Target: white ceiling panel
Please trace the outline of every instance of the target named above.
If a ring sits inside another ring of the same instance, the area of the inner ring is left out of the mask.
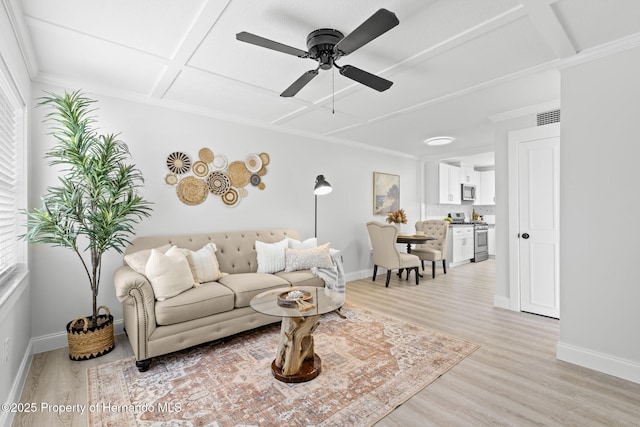
[[[337,110],[333,111],[330,107],[326,108],[318,108],[305,109],[302,114],[297,115],[293,118],[285,123],[285,127],[301,130],[310,131],[316,135],[320,135],[360,123],[361,121],[359,118],[344,114]]]
[[[107,41],[87,36],[56,26],[45,25],[40,21],[28,19],[27,24],[32,35],[34,49],[38,58],[39,68],[42,73],[51,76],[59,76],[68,81],[77,81],[83,85],[92,83],[100,87],[112,87],[121,90],[147,94],[166,65],[166,61],[152,55],[142,54],[138,51]]]
[[[396,74],[387,77],[395,83],[386,93],[379,94],[366,88],[359,89],[353,96],[346,96],[338,102],[339,109],[348,114],[357,114],[369,119],[395,113],[421,104],[426,99],[431,100],[440,98],[528,68],[554,59],[552,53],[545,45],[541,44],[536,32],[526,19],[518,20],[438,55],[421,62]]]
[[[216,112],[256,122],[269,123],[283,115],[302,107],[296,100],[284,99],[271,92],[260,90],[244,84],[234,82],[222,77],[212,76],[206,72],[186,69],[180,74],[165,96],[166,99],[193,105]]]
[[[561,0],[552,5],[552,6],[570,38],[579,51],[594,47],[635,33],[640,32],[640,0]]]
[[[167,58],[172,55],[199,12],[206,0],[182,0],[178,1],[164,0],[111,0],[107,1],[93,0],[22,0],[25,15],[51,24],[137,49]]]

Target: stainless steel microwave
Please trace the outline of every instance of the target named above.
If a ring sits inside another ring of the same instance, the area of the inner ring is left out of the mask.
[[[463,184],[465,183],[461,184],[462,189],[461,190],[461,197],[462,201],[475,201],[476,197],[476,186],[471,184]]]

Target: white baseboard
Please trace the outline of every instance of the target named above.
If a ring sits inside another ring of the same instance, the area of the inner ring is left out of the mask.
[[[66,330],[64,331],[33,338],[31,340],[32,350],[32,354],[35,354],[53,350],[66,347],[68,347],[67,334]],[[117,335],[123,333],[124,329],[123,319],[114,320],[114,334]]]
[[[495,307],[511,310],[510,301],[508,297],[500,295],[494,295],[494,300],[493,302]]]
[[[368,277],[372,277],[372,269],[370,270],[362,270],[345,274],[345,280],[347,281],[360,280]],[[381,266],[379,270],[384,270]]]
[[[20,402],[20,399],[29,371],[33,357],[32,346],[32,341],[30,340],[19,367],[18,371],[7,398],[6,402]],[[15,413],[8,411],[0,411],[0,426],[8,426],[12,425]]]
[[[591,350],[560,342],[557,345],[557,351],[556,355],[557,359],[601,372],[640,384],[640,363],[618,358]]]

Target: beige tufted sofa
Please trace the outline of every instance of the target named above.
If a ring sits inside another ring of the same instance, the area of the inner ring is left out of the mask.
[[[418,256],[421,261],[423,271],[424,269],[424,260],[432,262],[432,278],[435,278],[436,261],[442,261],[443,271],[446,275],[447,241],[448,237],[450,222],[442,220],[427,220],[416,222],[415,227],[417,232],[423,232],[428,236],[437,238],[424,244],[420,244],[415,246],[411,253]]]
[[[324,281],[308,270],[270,274],[257,273],[257,257],[255,246],[257,240],[270,243],[289,237],[299,240],[299,233],[291,228],[256,231],[218,232],[203,234],[144,237],[136,238],[126,250],[125,254],[158,247],[167,243],[196,251],[209,242],[215,243],[218,250],[216,254],[221,271],[229,274],[217,280],[220,285],[195,287],[164,301],[156,301],[152,287],[145,276],[136,272],[126,265],[117,269],[114,278],[117,298],[123,303],[124,326],[136,358],[136,365],[141,372],[149,369],[151,358],[238,333],[281,320],[277,317],[264,315],[253,310],[249,304],[252,297],[261,292],[275,288],[291,286],[324,286]]]

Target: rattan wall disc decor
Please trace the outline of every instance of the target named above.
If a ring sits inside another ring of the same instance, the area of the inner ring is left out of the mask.
[[[231,186],[230,181],[226,173],[219,171],[215,171],[210,173],[207,180],[209,191],[213,194],[222,196]]]
[[[228,206],[232,206],[238,203],[239,199],[239,197],[238,193],[235,189],[231,188],[222,196],[223,203]]]
[[[224,154],[216,153],[209,148],[203,147],[198,152],[198,160],[193,162],[188,154],[181,151],[172,152],[167,158],[166,163],[169,172],[164,178],[166,184],[174,187],[179,200],[188,205],[192,206],[201,204],[206,200],[209,193],[220,198],[224,205],[233,207],[238,206],[240,200],[250,194],[246,187],[264,190],[265,186],[264,177],[267,172],[266,166],[270,163],[270,156],[266,153],[249,153],[244,159],[229,162]]]
[[[170,173],[165,176],[165,183],[169,185],[174,185],[178,183],[178,178],[174,173]]]
[[[203,180],[192,176],[188,176],[180,180],[177,186],[176,192],[179,199],[184,203],[188,205],[197,205],[203,202],[207,198],[208,192],[207,186]]]
[[[245,160],[245,165],[247,169],[251,172],[257,172],[261,169],[262,165],[262,160],[259,156],[258,154],[252,153],[247,156]]]
[[[259,154],[260,160],[261,158],[262,164],[263,166],[267,166],[269,164],[270,160],[270,158],[268,154],[263,152]]]
[[[202,162],[207,163],[212,163],[214,160],[214,154],[210,149],[205,147],[199,150],[199,157]]]
[[[202,161],[198,161],[194,163],[193,168],[192,168],[195,175],[201,177],[207,176],[209,169],[208,165],[204,162]]]
[[[191,160],[187,154],[180,152],[175,152],[170,154],[167,158],[166,162],[168,167],[170,171],[176,174],[183,174],[189,172],[191,165]]]
[[[227,167],[228,163],[226,156],[222,154],[214,155],[214,159],[212,163],[214,167],[214,168],[223,170]]]
[[[235,161],[228,165],[227,172],[232,186],[239,188],[245,187],[249,183],[251,172],[247,168],[244,162],[240,161]]]

